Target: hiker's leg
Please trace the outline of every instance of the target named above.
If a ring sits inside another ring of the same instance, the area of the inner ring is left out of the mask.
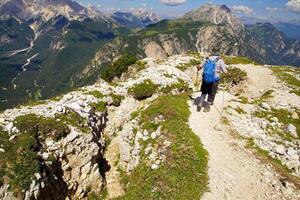
[[[200,98],[199,105],[197,106],[202,107],[207,95],[208,94],[202,93]]]
[[[208,99],[208,103],[211,105],[215,104],[214,103],[215,97],[217,93],[219,84],[219,82],[215,82],[212,86],[212,89],[210,94],[209,92]]]

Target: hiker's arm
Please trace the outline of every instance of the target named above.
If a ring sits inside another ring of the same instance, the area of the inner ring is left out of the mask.
[[[204,61],[204,62],[198,65],[197,67],[198,71],[202,70],[206,61]]]

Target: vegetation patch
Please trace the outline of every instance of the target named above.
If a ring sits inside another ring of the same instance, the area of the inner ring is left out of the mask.
[[[5,184],[10,184],[10,189],[14,194],[16,196],[22,198],[25,191],[29,189],[31,183],[34,178],[34,174],[40,172],[41,168],[41,158],[37,155],[45,138],[51,138],[57,141],[68,134],[70,131],[68,127],[63,122],[59,122],[54,119],[37,116],[33,114],[27,115],[17,117],[14,122],[14,126],[18,128],[21,133],[12,140],[9,140],[9,134],[0,127],[0,140],[1,148],[5,151],[0,153],[0,185]]]
[[[88,198],[86,199],[91,200],[103,200],[107,199],[108,193],[107,189],[104,189],[103,193],[102,191],[101,194],[97,194],[93,192],[89,194]]]
[[[249,59],[250,58],[244,57],[240,57],[236,56],[238,57],[232,56],[222,56],[222,57],[224,61],[227,65],[242,64],[251,64],[258,65],[258,63],[254,61]]]
[[[178,69],[182,71],[185,71],[191,67],[196,66],[201,64],[201,60],[195,59],[191,59],[193,60],[189,60],[191,61],[187,63],[183,63],[175,67]]]
[[[99,91],[95,90],[94,91],[86,92],[85,94],[94,96],[95,97],[99,99],[103,98],[106,96],[104,94]]]
[[[276,117],[280,123],[285,124],[283,125],[293,124],[297,129],[297,133],[299,138],[300,136],[300,119],[294,119],[292,118],[292,114],[290,111],[283,109],[275,109],[273,107],[271,111],[256,111],[254,114],[254,116],[272,121],[272,118]],[[279,133],[277,134],[283,137],[287,140],[292,140],[292,138],[289,133],[288,133],[285,131],[274,130],[274,133]],[[300,113],[298,110],[297,114],[299,115]]]
[[[185,93],[186,92],[188,93],[192,91],[192,90],[186,82],[181,79],[179,79],[178,82],[171,85],[167,85],[166,87],[160,88],[160,91],[165,94],[168,94],[173,91],[176,90],[181,93]]]
[[[139,100],[143,100],[148,98],[152,96],[157,90],[158,89],[158,85],[154,84],[151,80],[148,79],[143,82],[134,86],[128,90],[129,92],[129,93],[133,95],[135,99]]]
[[[96,111],[101,112],[105,111],[107,108],[107,102],[101,101],[100,101],[96,103],[91,103],[90,106],[96,110]]]
[[[238,106],[239,107],[235,108],[235,111],[239,114],[246,114],[246,113],[242,108]]]
[[[189,52],[188,55],[195,58],[195,59],[202,60],[203,58],[201,54],[197,52]]]
[[[147,62],[145,61],[137,61],[134,66],[137,72],[144,70],[146,68]]]
[[[229,71],[225,74],[222,74],[221,80],[221,84],[228,89],[230,89],[232,87],[239,85],[239,84],[247,79],[247,73],[244,71],[236,67],[229,67],[227,70]]]
[[[173,143],[167,153],[167,158],[165,162],[161,164],[159,168],[155,170],[151,170],[149,166],[147,166],[147,160],[142,156],[139,166],[128,176],[124,175],[123,182],[126,187],[126,194],[118,199],[195,199],[195,197],[200,198],[207,189],[208,178],[207,171],[207,153],[203,148],[197,136],[192,131],[188,125],[189,115],[190,115],[188,103],[188,95],[177,95],[175,96],[162,96],[155,100],[146,110],[142,110],[140,114],[140,124],[148,124],[153,123],[153,120],[159,116],[163,116],[164,120],[154,125],[158,126],[162,126],[163,136]]]
[[[254,99],[253,103],[259,105],[262,103],[267,101],[271,99],[272,97],[273,99],[273,95],[272,95],[274,91],[275,90],[270,90],[266,91],[266,92],[262,94],[262,96],[256,99]]]
[[[291,92],[297,94],[299,97],[300,95],[300,80],[296,78],[294,74],[299,74],[300,70],[298,68],[288,67],[273,67],[271,68],[273,72],[279,79],[287,84],[292,90]]]
[[[120,105],[123,99],[124,101],[125,97],[121,95],[113,94],[115,93],[110,93],[109,96],[111,96],[113,100],[113,105],[117,107],[120,106]]]
[[[120,78],[121,75],[128,70],[129,67],[137,62],[137,58],[135,56],[129,55],[123,55],[123,56],[104,69],[100,77],[106,81],[111,82],[115,77]]]
[[[60,121],[64,122],[64,123],[72,125],[72,126],[77,128],[84,133],[89,133],[90,131],[90,130],[87,124],[87,120],[79,115],[79,114],[73,111],[68,111],[68,112],[61,114],[56,114],[55,118],[59,120]]]

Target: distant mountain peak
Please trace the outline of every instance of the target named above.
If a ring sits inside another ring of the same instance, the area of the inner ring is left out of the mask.
[[[10,15],[26,21],[36,17],[42,18],[44,21],[48,21],[49,19],[54,18],[60,15],[62,15],[70,19],[75,19],[77,20],[81,18],[88,17],[99,17],[105,18],[104,14],[103,14],[96,10],[87,8],[72,0],[6,0],[0,4],[0,15],[3,14]]]
[[[215,24],[227,24],[235,31],[239,31],[244,30],[244,26],[242,22],[235,16],[232,13],[230,9],[225,5],[206,4],[184,15],[183,18],[189,18],[194,20],[199,21],[209,22]]]
[[[122,25],[133,27],[144,27],[154,23],[157,23],[160,19],[155,13],[145,9],[141,8],[137,9],[135,9],[130,12],[117,12],[112,14],[112,18],[117,22]]]

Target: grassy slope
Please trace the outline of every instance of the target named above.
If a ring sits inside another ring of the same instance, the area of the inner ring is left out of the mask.
[[[188,125],[188,119],[190,114],[187,102],[188,98],[186,95],[180,95],[178,96],[163,96],[154,101],[146,110],[142,110],[140,114],[141,118],[141,124],[145,127],[156,127],[160,125],[162,126],[164,135],[172,144],[171,148],[167,153],[167,160],[156,170],[151,170],[149,166],[147,166],[145,156],[142,157],[139,166],[128,176],[124,176],[123,181],[126,186],[126,195],[118,199],[196,199],[200,198],[207,188],[208,177],[207,172],[207,153],[203,148],[197,136],[192,131]],[[165,121],[153,125],[152,123],[153,119],[160,115],[164,116]],[[148,145],[145,142],[143,148]]]

